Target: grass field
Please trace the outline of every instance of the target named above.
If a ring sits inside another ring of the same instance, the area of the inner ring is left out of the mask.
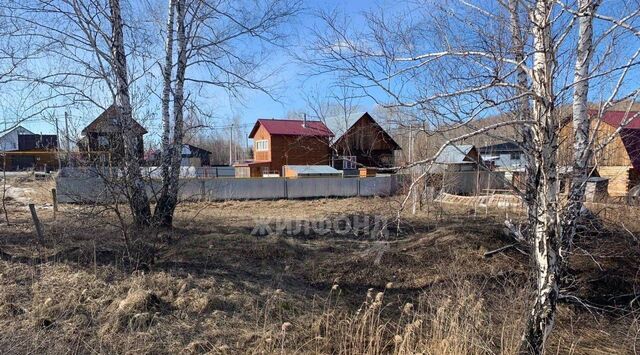
[[[112,209],[95,206],[61,205],[55,220],[50,202],[51,182],[13,181],[7,208],[10,224],[0,224],[0,348],[3,353],[342,353],[514,354],[526,313],[530,284],[528,257],[513,247],[487,258],[485,252],[513,243],[503,228],[506,211],[488,209],[478,213],[466,207],[434,205],[414,215],[403,213],[401,224],[395,222],[399,198],[191,203],[179,206],[175,230],[138,231],[125,229]],[[638,310],[640,246],[631,216],[625,225],[604,221],[597,232],[582,233],[571,259],[572,279],[566,280],[558,320],[548,348],[549,353],[600,354],[628,354],[640,351],[640,316]],[[339,221],[342,225],[380,216],[391,222],[388,235],[362,233],[362,229],[343,233],[340,227],[321,233],[299,230],[277,231],[283,221]],[[34,202],[44,226],[44,241],[36,238],[26,203]],[[251,235],[257,225],[268,224],[270,232]]]

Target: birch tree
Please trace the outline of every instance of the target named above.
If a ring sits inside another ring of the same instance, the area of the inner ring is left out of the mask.
[[[145,185],[141,174],[137,151],[137,139],[133,129],[133,123],[132,110],[129,91],[129,80],[126,54],[124,45],[123,24],[119,0],[110,0],[112,36],[111,41],[111,48],[113,67],[116,79],[116,103],[119,111],[118,124],[122,134],[124,147],[123,172],[125,176],[125,182],[128,193],[130,206],[135,224],[139,226],[144,226],[150,224],[151,213],[148,199],[145,189]]]
[[[2,5],[11,11],[6,16],[19,27],[19,36],[46,49],[42,57],[28,63],[33,69],[20,77],[23,82],[36,83],[42,88],[37,93],[48,107],[55,105],[77,109],[85,105],[105,109],[115,103],[118,113],[115,124],[122,138],[123,159],[117,168],[122,170],[121,192],[127,198],[135,226],[147,226],[150,221],[150,207],[140,169],[136,138],[133,131],[133,83],[144,80],[148,73],[148,50],[144,31],[134,20],[126,24],[120,0],[93,0],[80,2],[71,0],[45,1],[39,0],[19,1],[5,0]]]
[[[184,120],[184,113],[186,102],[189,98],[185,93],[187,84],[198,90],[208,87],[223,89],[230,95],[240,97],[244,89],[257,90],[271,96],[270,86],[266,83],[275,73],[270,69],[266,70],[265,61],[269,56],[269,52],[253,53],[245,51],[252,46],[265,48],[281,46],[284,39],[282,26],[299,11],[300,3],[294,0],[270,0],[251,2],[241,2],[186,0],[174,0],[169,2],[169,7],[166,34],[165,64],[163,74],[163,135],[162,139],[163,161],[162,171],[163,182],[154,213],[154,224],[161,226],[171,226],[174,212],[178,202],[180,164],[182,147],[185,133]],[[175,77],[172,76],[173,40],[174,30],[177,44],[177,62],[175,66]],[[170,92],[173,83],[173,120],[169,119]],[[175,12],[175,26],[173,17]]]
[[[554,324],[561,280],[565,272],[577,220],[581,209],[590,158],[596,149],[589,135],[589,85],[596,80],[607,89],[603,112],[614,103],[637,95],[637,85],[631,84],[628,73],[637,65],[638,33],[633,24],[639,13],[633,6],[609,5],[623,15],[613,18],[598,14],[599,1],[580,0],[577,5],[550,0],[521,1],[506,0],[497,2],[448,1],[444,4],[422,3],[414,7],[406,3],[406,12],[383,10],[368,12],[364,17],[364,23],[359,29],[335,11],[324,12],[318,17],[321,25],[314,28],[314,41],[303,59],[312,73],[334,73],[337,82],[344,84],[384,107],[412,109],[421,114],[426,134],[443,135],[445,144],[431,156],[396,168],[402,169],[431,164],[446,144],[464,141],[480,134],[489,134],[498,127],[512,125],[520,132],[519,143],[526,152],[526,191],[519,192],[526,203],[528,217],[524,235],[516,234],[521,242],[529,244],[535,283],[532,288],[531,306],[520,350],[525,353],[541,353]],[[567,201],[561,200],[559,194],[558,137],[564,116],[564,106],[573,107],[574,155],[572,160],[573,174],[571,193]],[[498,123],[483,124],[483,119],[496,110],[505,113],[505,119]],[[401,208],[407,203],[411,192],[429,173],[425,173],[413,179]],[[628,58],[620,59],[612,55],[623,44],[632,51]],[[600,19],[603,25],[594,41],[592,21]],[[591,64],[596,48],[594,42],[599,45],[598,63]],[[459,127],[466,127],[465,134],[450,136]]]
[[[555,102],[553,81],[555,56],[551,35],[551,20],[554,0],[537,0],[531,12],[532,35],[534,52],[532,66],[532,92],[533,96],[532,117],[535,123],[531,126],[533,135],[534,161],[536,165],[534,188],[536,192],[534,205],[536,218],[531,240],[532,246],[531,250],[536,274],[536,289],[531,312],[523,339],[523,347],[531,353],[540,353],[547,337],[553,326],[559,290],[559,262],[560,233],[557,208],[558,204],[559,188],[557,170],[557,151],[558,117],[555,111]]]

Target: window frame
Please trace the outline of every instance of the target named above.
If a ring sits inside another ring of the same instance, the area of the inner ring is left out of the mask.
[[[342,168],[343,170],[347,170],[356,169],[357,167],[357,157],[355,156],[343,156],[341,157],[342,163]]]
[[[261,152],[270,150],[269,149],[269,140],[265,140],[267,139],[263,140],[256,140],[255,143],[255,150]],[[263,144],[263,148],[262,146]]]

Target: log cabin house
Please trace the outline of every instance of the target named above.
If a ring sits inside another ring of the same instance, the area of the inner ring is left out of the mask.
[[[87,157],[90,161],[102,164],[118,164],[124,156],[124,145],[123,136],[117,124],[118,110],[115,105],[112,105],[82,130],[83,137],[78,141],[79,150],[82,155]],[[136,136],[137,153],[141,162],[144,158],[144,152],[143,135],[148,132],[144,127],[134,120],[132,129]]]
[[[249,161],[238,162],[234,164],[237,177],[283,176],[283,165],[329,165],[331,157],[330,139],[335,135],[323,122],[318,121],[275,119],[258,119],[248,137],[253,140],[253,159]]]
[[[634,111],[606,111],[601,119],[592,119],[591,124],[591,133],[594,138],[594,147],[598,147],[611,139],[602,149],[596,151],[590,164],[595,167],[598,176],[609,179],[608,186],[608,195],[616,197],[626,196],[629,190],[640,183],[640,112]],[[573,128],[569,117],[560,132],[558,157],[561,166],[570,167],[573,154]],[[620,133],[615,132],[624,123]],[[591,115],[595,116],[596,112],[592,111]]]
[[[402,150],[400,146],[373,118],[368,112],[361,112],[340,116],[326,118],[327,124],[336,135],[336,139],[331,146],[333,151],[332,166],[337,169],[346,171],[349,170],[355,170],[362,167],[369,167],[383,169],[393,167],[395,163],[394,158],[396,150]]]

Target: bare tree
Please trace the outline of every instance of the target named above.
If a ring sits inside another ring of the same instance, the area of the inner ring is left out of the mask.
[[[141,174],[137,151],[137,140],[133,128],[133,121],[131,104],[129,92],[129,79],[125,48],[124,44],[123,25],[119,0],[110,0],[112,36],[111,41],[112,62],[116,78],[116,102],[119,110],[118,123],[123,137],[124,153],[123,165],[126,184],[130,198],[130,206],[134,219],[134,223],[139,226],[144,226],[150,224],[151,213],[148,198],[146,194],[145,185]]]
[[[494,2],[449,1],[443,4],[421,3],[402,11],[382,9],[365,14],[363,26],[354,27],[337,12],[325,12],[318,15],[322,25],[314,28],[314,41],[309,47],[308,55],[301,58],[315,74],[333,73],[337,81],[370,98],[383,107],[413,109],[424,124],[419,128],[430,136],[442,135],[444,145],[428,156],[397,168],[402,169],[431,164],[446,144],[463,141],[475,136],[489,134],[499,127],[514,126],[520,134],[518,142],[526,152],[526,186],[521,195],[526,203],[528,214],[527,233],[520,240],[530,244],[535,281],[532,306],[522,344],[522,352],[541,353],[554,323],[561,278],[566,269],[561,266],[568,256],[583,198],[589,160],[596,148],[589,136],[588,100],[594,98],[589,93],[589,84],[596,81],[603,83],[608,98],[602,105],[601,114],[614,103],[637,95],[637,88],[630,84],[628,73],[639,63],[635,53],[621,60],[610,54],[622,45],[638,49],[638,33],[633,24],[639,13],[631,4],[607,4],[622,14],[618,19],[597,14],[599,1],[581,1],[577,4],[565,4],[552,0]],[[559,198],[558,136],[569,104],[574,107],[573,122],[575,132],[572,192],[567,202]],[[428,174],[427,170],[414,178],[401,207],[409,200],[411,193]],[[484,118],[497,111],[509,118],[487,124]],[[605,25],[594,40],[592,22],[595,18]],[[452,134],[464,126],[464,134]],[[573,80],[567,79],[573,71]]]
[[[154,213],[155,224],[162,226],[171,226],[173,216],[178,200],[180,160],[184,136],[184,110],[186,102],[185,91],[186,84],[190,83],[196,87],[211,86],[224,89],[232,95],[240,95],[242,89],[258,90],[271,95],[266,80],[272,76],[274,72],[260,73],[267,53],[247,53],[243,50],[250,40],[258,41],[253,45],[280,45],[282,40],[281,25],[298,12],[300,5],[298,1],[282,0],[272,0],[253,2],[243,2],[239,5],[234,2],[218,1],[175,0],[169,3],[170,10],[167,25],[167,41],[164,74],[163,113],[163,184]],[[171,76],[173,28],[173,6],[176,14],[177,58],[175,80]],[[168,122],[168,96],[164,95],[173,82],[173,122]],[[169,139],[169,125],[173,127],[173,137]],[[186,75],[190,67],[192,74]],[[201,71],[209,75],[202,76]]]

